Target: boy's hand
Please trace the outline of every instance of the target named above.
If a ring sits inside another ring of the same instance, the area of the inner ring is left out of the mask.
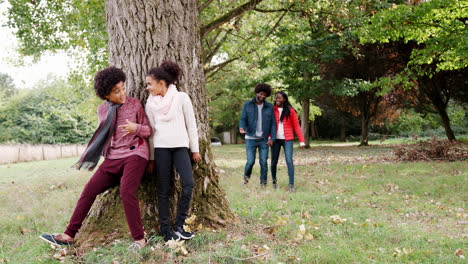
[[[125,132],[124,136],[125,136],[131,133],[135,133],[137,129],[138,125],[137,123],[134,123],[126,119],[127,124],[118,126],[123,130],[124,134]]]
[[[192,158],[194,162],[199,163],[197,162],[201,161],[201,157],[199,153],[198,152],[194,152],[193,154],[192,152]]]
[[[274,142],[273,141],[269,139],[267,142],[267,145],[270,147],[272,147]]]

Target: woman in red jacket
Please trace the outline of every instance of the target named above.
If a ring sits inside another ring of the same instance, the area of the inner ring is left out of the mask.
[[[305,146],[303,134],[301,130],[296,112],[288,101],[288,97],[286,93],[280,91],[275,94],[275,100],[274,113],[276,122],[277,136],[271,150],[272,154],[271,167],[271,172],[273,181],[273,185],[276,190],[277,184],[276,176],[278,159],[281,147],[284,149],[286,164],[287,164],[289,179],[289,189],[292,193],[294,190],[294,175],[293,150],[294,132],[299,139],[301,150]]]

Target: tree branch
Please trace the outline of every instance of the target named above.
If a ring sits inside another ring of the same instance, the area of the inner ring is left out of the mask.
[[[202,11],[211,4],[212,1],[213,3],[213,0],[208,0],[200,6],[198,8],[199,13]]]
[[[289,9],[295,5],[293,3],[289,8],[285,8],[272,10],[261,9],[257,8],[253,8],[254,11],[263,13],[267,13],[282,12],[296,12],[300,13],[304,11],[302,10],[291,10]]]
[[[230,59],[221,63],[214,65],[205,69],[205,74],[210,72],[216,69],[216,70],[213,74],[209,75],[211,76],[218,71],[226,66],[230,63],[234,61],[239,59],[239,57],[235,57],[237,58]]]
[[[217,52],[222,45],[225,40],[226,40],[228,35],[231,30],[229,30],[221,39],[216,45],[213,49],[210,49],[210,53],[209,54],[205,56],[204,61],[206,62],[210,62],[213,57]]]
[[[250,0],[250,1],[230,11],[217,19],[206,25],[201,27],[201,36],[202,38],[213,30],[236,17],[237,17],[250,10],[251,10],[256,7],[259,3],[263,1],[264,0]]]

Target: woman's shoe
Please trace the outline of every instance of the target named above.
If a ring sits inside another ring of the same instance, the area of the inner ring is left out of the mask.
[[[183,227],[177,227],[173,232],[181,238],[185,240],[191,239],[195,236],[194,233],[185,231]]]
[[[167,242],[170,240],[173,240],[178,241],[182,238],[180,236],[173,231],[171,230],[167,231],[166,231],[163,233],[164,241]]]

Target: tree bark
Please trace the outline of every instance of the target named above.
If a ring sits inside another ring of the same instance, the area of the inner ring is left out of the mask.
[[[231,129],[230,138],[231,136],[231,144],[237,144],[238,142],[238,128],[237,126],[233,126]]]
[[[316,120],[312,120],[314,121],[311,121],[311,139],[313,139],[318,140],[319,138],[318,125]]]
[[[359,147],[360,146],[368,146],[368,132],[370,120],[370,105],[365,94],[362,93],[358,96],[362,97],[358,100],[360,100],[360,109],[361,129],[361,138]]]
[[[303,111],[301,117],[301,128],[304,136],[305,142],[305,146],[306,148],[310,148],[309,133],[310,129],[309,128],[309,122],[310,102],[309,98],[304,98],[301,103]]]
[[[368,135],[369,119],[361,114],[361,141],[359,146],[368,146]]]
[[[179,90],[188,93],[192,101],[198,126],[200,149],[202,161],[194,165],[193,170],[195,183],[190,213],[197,216],[197,222],[207,226],[222,226],[234,219],[224,192],[219,184],[219,176],[216,172],[213,156],[210,148],[208,115],[207,110],[207,100],[202,59],[202,48],[200,38],[199,17],[196,0],[176,0],[172,1],[156,0],[106,0],[107,28],[109,39],[110,64],[123,69],[127,76],[126,86],[129,96],[139,98],[144,104],[148,95],[145,89],[145,77],[148,70],[152,67],[159,66],[163,60],[173,60],[182,67],[183,74],[178,86]],[[88,216],[77,237],[77,243],[85,247],[113,240],[118,237],[127,237],[128,230],[117,187],[99,197]],[[156,185],[157,177],[152,175],[145,175],[139,190],[139,196],[144,227],[146,232],[158,232],[159,228]],[[180,191],[180,187],[175,180],[171,212],[173,218]],[[106,241],[98,241],[96,237],[102,237]]]
[[[451,127],[450,120],[447,112],[447,108],[450,97],[448,92],[445,96],[442,90],[442,84],[445,80],[435,80],[427,77],[423,79],[421,84],[423,89],[424,94],[428,97],[436,109],[440,117],[446,133],[447,138],[450,140],[456,140],[455,135]]]
[[[450,121],[446,108],[442,107],[437,107],[438,112],[440,116],[441,120],[445,130],[447,138],[451,141],[456,139],[455,135],[451,127]]]
[[[341,117],[340,124],[340,141],[344,142],[346,141],[346,137],[347,123],[345,118],[343,117]]]

